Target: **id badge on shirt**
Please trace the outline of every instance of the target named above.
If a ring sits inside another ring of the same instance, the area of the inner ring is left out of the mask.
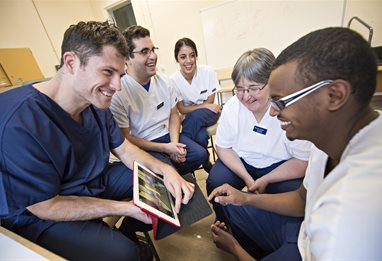
[[[157,105],[157,110],[158,110],[164,106],[164,102],[161,102],[161,103]]]
[[[253,129],[254,132],[264,135],[266,135],[267,131],[268,130],[259,126],[255,125]]]

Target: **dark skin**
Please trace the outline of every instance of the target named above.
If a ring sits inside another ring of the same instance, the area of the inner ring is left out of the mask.
[[[337,166],[346,147],[357,132],[363,128],[378,117],[378,113],[369,106],[362,107],[352,93],[352,88],[349,82],[341,79],[333,79],[333,83],[321,88],[280,111],[271,109],[270,114],[276,117],[283,123],[282,127],[289,139],[301,139],[308,140],[314,143],[316,147],[328,154],[328,160],[325,172],[326,177]],[[296,191],[271,195],[267,194],[245,194],[225,184],[211,192],[209,199],[224,205],[232,204],[237,205],[247,205],[288,216],[303,216],[305,207],[306,191],[303,185]],[[296,82],[297,68],[297,62],[290,62],[279,67],[272,72],[269,81],[270,95],[275,101],[305,87]],[[211,226],[212,236],[216,245],[220,248],[232,254],[239,260],[254,260],[227,231],[222,228],[220,223],[216,223]]]

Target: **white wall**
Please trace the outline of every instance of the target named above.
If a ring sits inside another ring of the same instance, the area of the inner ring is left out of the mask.
[[[205,63],[206,59],[204,48],[203,35],[200,14],[200,10],[211,5],[221,2],[217,0],[174,0],[170,1],[160,0],[131,0],[137,23],[145,27],[150,30],[151,36],[155,46],[159,46],[158,55],[158,69],[169,75],[179,68],[173,56],[175,42],[180,38],[187,37],[191,38],[197,45],[200,63]],[[96,1],[92,2],[94,9],[103,11],[98,13],[98,19],[107,19],[107,13],[104,9],[113,6],[123,1],[102,0],[104,1]]]
[[[373,28],[374,32],[372,39],[371,46],[382,46],[382,0],[349,0],[346,2],[346,6],[344,18],[344,26],[348,26],[347,25],[352,16],[356,16],[358,17],[368,24]],[[368,38],[369,31],[365,27],[355,20],[353,20],[351,24],[350,28],[357,31],[364,36],[365,39],[369,39]]]
[[[71,25],[83,20],[106,20],[108,16],[105,8],[123,2],[120,0],[0,0],[0,48],[30,48],[34,55],[43,73],[47,77],[53,76],[55,72],[54,65],[59,65],[60,47],[64,31]],[[176,40],[182,37],[188,37],[193,39],[198,47],[200,63],[206,63],[206,56],[200,11],[208,7],[225,1],[217,0],[132,0],[133,7],[138,23],[150,29],[154,43],[159,47],[159,59],[158,63],[159,69],[167,74],[173,73],[178,67],[173,57],[173,50]],[[382,45],[382,17],[379,13],[382,8],[382,0],[348,0],[346,9],[345,20],[346,25],[351,16],[357,15],[374,27],[373,45]],[[276,16],[274,22],[279,22]],[[232,46],[233,50],[238,46]]]

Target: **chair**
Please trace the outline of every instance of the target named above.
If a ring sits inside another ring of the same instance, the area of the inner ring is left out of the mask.
[[[154,257],[156,261],[160,261],[160,258],[153,243],[149,234],[147,231],[145,231],[141,233],[143,233],[143,236],[139,235],[137,235],[138,240],[147,243],[148,247],[149,246],[153,253]],[[103,221],[111,228],[116,228],[116,224],[121,220],[121,217],[119,216],[110,216],[112,217],[107,217],[103,218]]]
[[[233,97],[234,93],[234,85],[231,80],[232,68],[230,67],[226,67],[228,68],[224,68],[215,70],[217,78],[221,87],[220,88],[217,92],[217,94],[218,104],[222,106],[224,105],[223,98],[223,94],[226,93],[231,93]],[[226,84],[222,85],[223,82],[227,82],[225,81],[231,81],[229,84]]]
[[[206,129],[209,137],[210,143],[209,141],[208,149],[211,148],[214,162],[216,161],[217,155],[216,150],[214,144],[213,137],[216,133],[217,128],[218,124],[218,122],[211,126],[210,126]]]

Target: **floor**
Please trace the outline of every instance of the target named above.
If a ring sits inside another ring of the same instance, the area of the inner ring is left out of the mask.
[[[177,232],[167,237],[160,240],[152,240],[160,257],[161,261],[190,260],[227,261],[236,260],[233,256],[217,248],[213,242],[210,233],[210,226],[214,221],[216,215],[212,214],[188,227],[184,228]],[[205,188],[207,173],[202,169],[195,172],[196,179],[199,186],[206,196],[206,190]],[[153,238],[152,234],[150,238]]]

